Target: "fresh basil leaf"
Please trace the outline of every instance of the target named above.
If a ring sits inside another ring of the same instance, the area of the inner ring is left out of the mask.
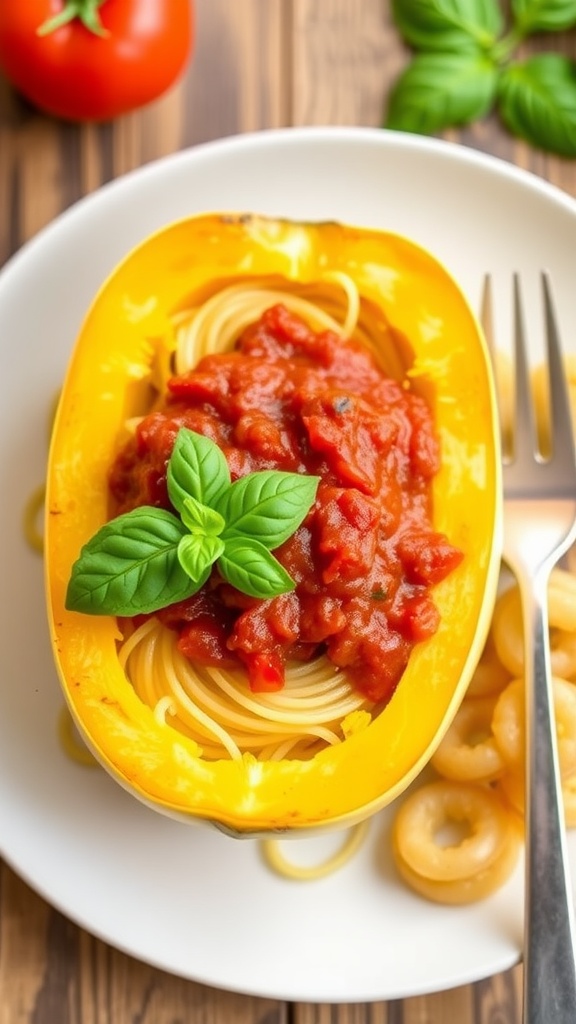
[[[576,157],[576,63],[561,55],[552,53],[541,53],[521,62],[510,65],[501,77],[499,109],[502,119],[510,131],[538,147],[565,157]]]
[[[182,514],[186,497],[192,497],[202,504],[213,506],[217,498],[230,483],[230,474],[224,454],[212,440],[186,428],[179,430],[167,469],[167,482],[169,498],[175,508]]]
[[[217,509],[225,519],[226,526],[222,536],[226,541],[233,537],[246,537],[257,540],[268,550],[276,548],[292,535],[304,519],[314,501],[320,478],[302,474],[266,470],[252,473],[235,481],[224,493],[218,502]]]
[[[498,79],[498,69],[488,57],[469,53],[428,53],[417,55],[397,81],[391,93],[386,125],[390,129],[423,134],[433,134],[451,126],[465,124],[482,117],[490,110],[496,94]]]
[[[504,27],[501,5],[495,0],[393,0],[392,9],[394,20],[404,39],[412,46],[421,51],[457,52],[487,50],[493,45]]]
[[[512,11],[516,27],[521,35],[542,31],[559,31],[569,28],[576,23],[576,0],[512,0]]]
[[[221,515],[215,510],[210,508],[191,497],[184,499],[184,504],[181,514],[182,521],[192,534],[196,534],[216,537],[223,532],[225,521]]]
[[[197,589],[179,563],[178,546],[186,530],[178,518],[168,511],[147,506],[143,506],[116,518],[103,526],[83,548],[73,567],[66,597],[67,609],[93,614],[111,614],[125,616],[152,612],[191,595]]]
[[[210,573],[212,565],[224,551],[224,543],[219,537],[188,534],[181,539],[178,546],[178,558],[181,566],[193,582],[200,588],[207,579]]]
[[[238,537],[226,541],[224,551],[218,560],[218,569],[225,580],[244,593],[257,598],[271,598],[294,589],[294,582],[279,561],[258,541],[253,539]]]

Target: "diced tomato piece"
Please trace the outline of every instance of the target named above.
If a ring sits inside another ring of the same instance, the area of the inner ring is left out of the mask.
[[[193,661],[210,665],[245,665],[254,692],[273,692],[282,688],[287,659],[307,660],[323,649],[369,700],[382,704],[391,697],[415,645],[433,634],[439,623],[431,589],[458,566],[463,556],[431,523],[431,480],[439,466],[439,449],[430,407],[411,387],[384,374],[369,351],[358,342],[325,330],[317,333],[282,304],[275,304],[243,332],[233,352],[206,355],[194,370],[171,378],[165,400],[138,424],[135,435],[120,452],[110,474],[110,492],[118,512],[148,503],[170,509],[165,470],[179,429],[184,426],[213,440],[223,451],[233,480],[264,468],[309,473],[321,477],[315,503],[297,531],[274,552],[294,582],[294,591],[266,601],[248,597],[221,580],[216,569],[198,595],[158,612],[160,620],[178,633],[180,650]]]
[[[276,692],[283,688],[285,679],[284,672],[284,665],[280,657],[274,652],[245,656],[241,657],[247,667],[250,690],[255,693]]]

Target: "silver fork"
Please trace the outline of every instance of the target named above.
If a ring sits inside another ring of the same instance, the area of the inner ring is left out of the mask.
[[[551,455],[545,459],[538,449],[534,408],[531,398],[525,329],[518,274],[514,278],[514,340],[515,386],[513,451],[503,450],[504,516],[504,559],[516,577],[521,591],[525,640],[526,740],[526,845],[523,1024],[576,1024],[576,972],[573,897],[567,860],[563,811],[556,745],[548,638],[547,590],[550,571],[576,537],[576,462],[569,402],[548,275],[542,274],[545,330],[549,371]],[[490,279],[486,277],[481,318],[487,340],[495,354]]]

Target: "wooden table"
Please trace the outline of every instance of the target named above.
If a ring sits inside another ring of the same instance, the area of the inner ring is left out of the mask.
[[[290,125],[380,125],[390,85],[409,57],[394,27],[386,0],[196,0],[197,38],[194,57],[183,80],[171,93],[149,108],[106,125],[66,125],[32,112],[0,79],[0,263],[70,204],[109,180],[158,157],[207,140],[253,130]],[[222,992],[165,974],[112,949],[68,921],[28,888],[8,866],[0,864],[0,1024],[193,1024],[228,1020],[243,1024],[435,1024],[449,1020],[464,1024],[515,1024],[520,1021],[520,967],[484,981],[447,992],[387,1003],[342,1005],[294,1005]],[[541,154],[506,135],[495,116],[480,124],[445,136],[528,168],[576,197],[576,163]],[[524,45],[525,52],[552,46],[576,59],[576,31]]]

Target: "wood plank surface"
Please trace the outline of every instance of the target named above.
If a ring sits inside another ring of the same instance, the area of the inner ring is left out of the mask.
[[[286,125],[380,125],[392,83],[410,56],[393,25],[387,0],[196,0],[197,34],[194,57],[183,79],[168,95],[146,109],[106,125],[67,125],[36,113],[0,79],[0,264],[69,205],[118,175],[187,146],[227,135]],[[155,970],[113,949],[70,922],[27,886],[8,865],[0,864],[0,1024],[213,1024],[432,1024],[519,1024],[521,968],[457,990],[387,1003],[337,1005],[296,1005],[222,992]],[[530,170],[576,196],[576,162],[544,155],[505,134],[495,115],[474,127],[445,133],[448,139],[494,154]],[[576,32],[556,36],[554,47],[576,59]],[[551,46],[549,40],[537,39],[524,45],[525,53]]]

